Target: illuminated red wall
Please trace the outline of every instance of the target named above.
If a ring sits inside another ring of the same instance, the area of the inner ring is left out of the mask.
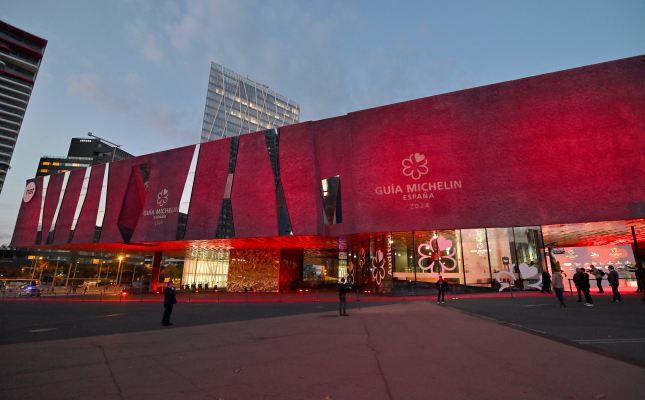
[[[645,216],[645,55],[632,58],[420,99],[352,113],[335,118],[280,128],[280,172],[294,235],[317,235],[332,236],[371,232],[518,226],[631,219]],[[272,171],[263,132],[241,136],[231,196],[235,233],[238,238],[277,236],[276,197]],[[107,210],[101,243],[118,243],[122,241],[117,225],[132,167],[150,162],[151,170],[144,209],[155,208],[158,192],[166,187],[171,193],[171,204],[178,204],[195,146],[181,148],[111,163]],[[185,239],[214,239],[228,172],[230,139],[202,145]],[[340,174],[343,222],[338,225],[323,225],[321,180]],[[33,245],[40,207],[38,190],[33,201],[22,204],[12,242],[13,247]],[[100,189],[99,172],[94,173],[73,243],[91,243],[90,228],[94,222]],[[160,228],[146,218],[140,217],[132,240],[154,242],[175,240],[177,215]],[[45,232],[49,227],[63,175],[52,177],[45,207]],[[74,198],[65,201],[64,229],[68,226]],[[432,191],[407,192],[418,184],[420,189],[435,185]],[[68,190],[65,196],[78,196],[78,190]]]

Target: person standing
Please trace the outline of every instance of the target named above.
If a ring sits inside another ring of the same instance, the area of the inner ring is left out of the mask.
[[[593,265],[592,268],[591,272],[594,276],[596,280],[598,289],[598,293],[600,294],[604,293],[604,291],[602,287],[602,279],[605,274],[602,270]]]
[[[436,283],[437,289],[438,289],[437,304],[445,304],[444,300],[447,283],[444,277],[440,275],[439,278]]]
[[[349,316],[346,312],[346,293],[352,288],[345,283],[345,278],[341,278],[340,282],[338,283],[339,305],[339,310],[340,316]]]
[[[162,320],[162,326],[166,326],[173,325],[169,320],[172,312],[173,306],[177,303],[175,291],[173,283],[171,279],[168,284],[164,291],[164,312]]]
[[[637,291],[634,292],[636,293],[643,293],[643,285],[644,271],[641,263],[639,261],[635,266],[636,269],[635,274],[636,279],[637,283]]]
[[[542,273],[542,286],[541,293],[545,293],[546,292],[551,295],[551,277],[549,273],[548,272],[547,268],[545,268]]]
[[[608,275],[608,280],[610,285],[612,289],[613,297],[612,302],[622,303],[622,298],[618,290],[619,280],[619,276],[617,272],[612,265],[609,265],[608,268],[610,271]]]
[[[585,299],[585,306],[593,307],[593,301],[590,295],[590,283],[589,276],[584,268],[580,268],[580,272],[579,283],[582,293],[583,292]]]
[[[581,278],[581,268],[576,268],[575,270],[576,272],[573,277],[573,281],[575,286],[577,290],[578,298],[577,302],[582,302],[582,291],[579,283]]]
[[[554,270],[552,280],[552,286],[556,296],[560,302],[559,307],[566,307],[564,300],[564,294],[563,296],[564,287],[563,278],[560,270]]]

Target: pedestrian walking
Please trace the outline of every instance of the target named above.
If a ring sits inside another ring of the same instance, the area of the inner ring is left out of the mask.
[[[576,268],[575,270],[576,272],[573,277],[573,281],[575,286],[577,290],[578,298],[577,302],[582,302],[582,291],[579,282],[581,278],[580,276],[581,274],[581,268]]]
[[[438,289],[437,304],[445,304],[444,299],[447,286],[447,282],[445,278],[444,277],[440,275],[436,283],[437,289]]]
[[[589,276],[584,268],[580,268],[580,272],[579,283],[581,290],[584,295],[585,299],[585,306],[593,307],[593,301],[590,295],[590,283]]]
[[[174,286],[172,279],[168,284],[164,291],[164,312],[162,320],[162,326],[174,325],[170,322],[170,318],[174,304],[177,303]]]
[[[564,297],[563,293],[564,289],[563,277],[559,269],[558,270],[554,269],[552,280],[552,286],[556,296],[560,302],[559,307],[566,307],[564,301]]]
[[[351,286],[348,286],[345,282],[345,278],[341,278],[340,282],[338,283],[339,305],[339,310],[340,316],[349,316],[346,312],[346,294],[351,288]]]
[[[618,290],[619,280],[619,276],[617,272],[612,265],[609,265],[608,268],[610,271],[608,275],[608,280],[610,285],[612,289],[613,297],[612,302],[622,303],[622,299],[621,295]]]
[[[637,289],[634,293],[643,293],[643,289],[644,285],[643,286],[644,271],[641,263],[639,262],[635,264],[636,272],[635,270],[635,275],[637,282]]]
[[[546,292],[551,295],[551,276],[549,273],[547,268],[545,268],[542,273],[542,286],[541,293],[545,293]]]
[[[597,285],[599,294],[604,293],[604,291],[602,287],[602,281],[603,277],[606,273],[594,265],[593,264],[591,272],[594,276],[596,280]]]

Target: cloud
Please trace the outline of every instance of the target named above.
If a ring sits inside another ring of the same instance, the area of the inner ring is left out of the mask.
[[[133,121],[144,121],[159,133],[160,137],[168,141],[184,143],[193,143],[198,135],[192,130],[181,126],[182,116],[166,103],[153,103],[148,100],[139,75],[135,73],[130,73],[123,77],[106,84],[97,73],[72,75],[68,79],[68,85],[67,94],[73,97],[78,97],[93,104],[102,111],[108,114],[121,115]]]
[[[158,62],[164,59],[164,54],[157,44],[157,41],[155,37],[148,29],[145,23],[141,21],[137,21],[134,23],[130,23],[126,25],[126,31],[128,34],[128,39],[133,43],[141,47],[141,51],[144,58],[150,61]]]

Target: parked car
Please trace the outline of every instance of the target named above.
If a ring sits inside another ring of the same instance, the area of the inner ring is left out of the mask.
[[[136,281],[131,285],[124,287],[122,291],[123,293],[132,294],[142,294],[140,293],[146,294],[150,293],[150,281],[146,280],[142,280],[144,281]]]

